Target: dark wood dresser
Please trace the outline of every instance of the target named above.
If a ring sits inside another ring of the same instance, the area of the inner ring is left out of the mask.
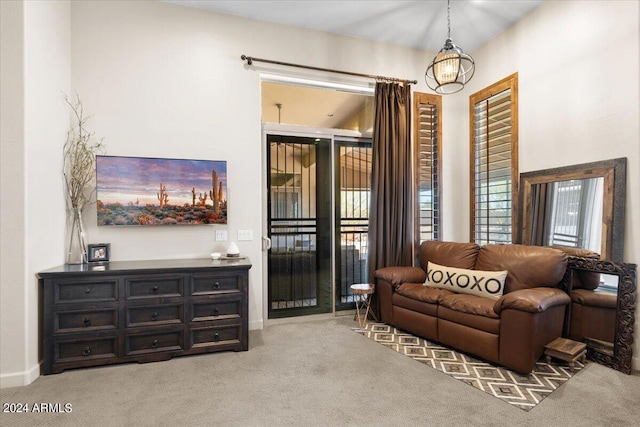
[[[248,271],[252,266],[247,259],[230,260],[182,259],[177,260],[133,261],[112,262],[102,265],[65,265],[38,273],[41,307],[42,374],[60,373],[66,369],[129,362],[148,362],[164,360],[177,356],[230,350],[237,351],[248,351]]]

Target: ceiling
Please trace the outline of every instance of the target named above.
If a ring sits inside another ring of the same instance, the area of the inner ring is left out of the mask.
[[[345,35],[411,47],[435,52],[441,49],[447,37],[447,2],[443,0],[401,1],[395,0],[365,1],[350,0],[334,1],[262,1],[174,0],[165,0],[169,2],[244,17]],[[451,34],[453,41],[467,53],[471,53],[540,5],[543,0],[453,0],[451,4]]]
[[[260,1],[174,0],[160,0],[167,2],[238,16],[362,38],[436,52],[441,49],[447,36],[447,0],[425,0],[421,1],[375,0],[278,1],[264,0]],[[344,124],[360,111],[364,111],[363,115],[371,113],[366,109],[368,97],[339,91],[265,82],[262,86],[262,121],[325,128],[341,127],[365,132],[370,129],[370,122],[362,129],[362,119],[360,125]],[[451,36],[454,42],[466,52],[471,53],[540,5],[543,0],[453,0],[451,4]],[[276,104],[281,104],[280,110]]]

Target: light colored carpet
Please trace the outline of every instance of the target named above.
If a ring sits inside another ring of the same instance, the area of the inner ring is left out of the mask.
[[[462,425],[503,426],[595,426],[636,425],[640,420],[640,380],[594,363],[527,413],[435,370],[429,369],[352,331],[357,323],[347,316],[334,319],[272,326],[250,333],[250,351],[236,353],[232,352],[176,358],[169,361],[146,364],[128,364],[106,367],[72,370],[56,375],[41,377],[29,386],[0,390],[1,403],[20,402],[72,403],[72,412],[64,414],[31,413],[27,414],[0,414],[0,425],[5,426],[130,426],[386,426],[458,426]]]

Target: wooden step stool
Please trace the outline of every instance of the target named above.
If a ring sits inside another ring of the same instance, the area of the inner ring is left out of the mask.
[[[586,360],[586,344],[568,339],[562,338],[559,337],[545,346],[545,351],[546,361],[549,365],[552,357],[568,362],[571,373],[574,371],[575,361],[579,359],[583,364]]]

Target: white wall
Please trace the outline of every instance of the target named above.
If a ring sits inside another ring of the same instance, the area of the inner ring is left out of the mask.
[[[38,287],[35,275],[38,271],[63,263],[64,229],[65,224],[64,197],[61,175],[61,155],[69,120],[69,112],[62,98],[62,92],[68,92],[70,85],[70,3],[66,1],[50,2],[10,2],[2,8],[3,39],[2,184],[2,299],[1,303],[2,320],[1,387],[29,384],[39,375],[38,354]],[[5,40],[10,50],[11,69],[5,76]],[[5,19],[10,21],[8,39],[5,39]],[[15,111],[5,110],[5,102],[15,106]],[[5,212],[14,206],[16,211]],[[6,219],[16,223],[5,224]]]
[[[476,62],[476,74],[464,92],[444,98],[444,211],[446,239],[464,241],[469,238],[468,201],[469,136],[468,115],[469,95],[515,72],[519,72],[519,170],[524,172],[622,157],[628,157],[624,260],[636,264],[640,261],[640,186],[640,152],[639,25],[639,1],[547,1],[512,27],[472,54]],[[635,369],[640,369],[640,316],[636,316],[635,355]],[[447,188],[459,188],[467,191],[453,194]],[[462,204],[466,209],[456,210]]]
[[[66,217],[61,155],[69,124],[70,112],[61,94],[70,92],[70,1],[40,2],[27,1],[25,5],[25,88],[26,222],[27,226],[25,236],[27,258],[25,284],[26,308],[25,316],[27,341],[26,348],[28,360],[26,381],[31,382],[39,375],[38,356],[38,338],[39,311],[37,303],[38,297],[38,286],[35,276],[37,272],[64,263],[64,250]]]
[[[0,138],[1,144],[0,165],[0,284],[0,349],[12,349],[2,351],[0,359],[0,386],[20,385],[22,381],[21,373],[25,370],[24,321],[24,264],[25,203],[24,196],[25,188],[23,172],[24,156],[24,127],[23,24],[24,11],[22,2],[0,2],[0,91],[2,95],[0,99]]]

